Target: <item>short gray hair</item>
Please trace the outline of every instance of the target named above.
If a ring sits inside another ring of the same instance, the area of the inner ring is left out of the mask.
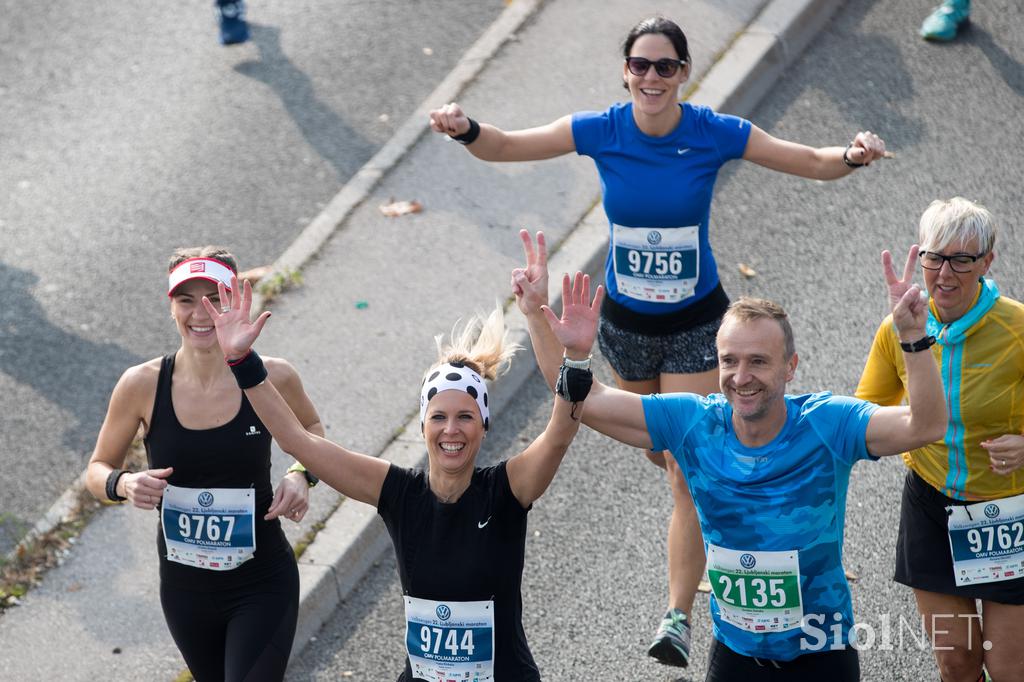
[[[966,243],[976,238],[981,253],[986,254],[993,250],[997,230],[995,220],[989,211],[980,205],[961,197],[954,197],[947,200],[934,200],[922,214],[919,224],[919,241],[922,250],[939,251],[953,243]]]

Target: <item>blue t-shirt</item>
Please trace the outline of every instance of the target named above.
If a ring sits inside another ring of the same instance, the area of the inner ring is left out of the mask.
[[[682,118],[676,129],[664,137],[652,137],[641,132],[634,121],[631,103],[614,105],[604,112],[576,112],[572,118],[572,128],[577,154],[592,157],[600,174],[604,207],[610,223],[611,243],[615,244],[615,228],[697,228],[692,231],[680,231],[679,238],[693,243],[657,257],[663,232],[651,229],[637,237],[642,248],[611,248],[606,262],[605,281],[609,297],[624,306],[642,314],[662,314],[682,310],[703,298],[720,283],[708,236],[708,222],[714,184],[720,167],[729,160],[742,157],[751,131],[751,122],[737,117],[719,114],[706,107],[682,103]],[[669,302],[653,285],[650,292],[642,285],[681,280],[684,288],[681,294],[668,293]],[[621,291],[616,273],[627,278],[625,291]],[[649,244],[654,253],[647,257],[642,245]]]
[[[851,598],[842,563],[846,495],[852,466],[857,460],[871,458],[866,446],[866,428],[877,406],[854,398],[834,396],[827,392],[786,397],[787,421],[774,440],[760,448],[748,448],[739,441],[732,427],[732,408],[721,393],[704,398],[691,394],[650,395],[643,398],[646,423],[655,451],[670,450],[686,477],[697,510],[705,542],[731,550],[781,552],[798,551],[801,597],[805,626],[774,633],[751,632],[723,620],[718,600],[713,595],[710,600],[715,637],[735,651],[748,656],[784,661],[815,650],[825,651],[834,644],[833,625],[842,623],[842,644],[848,644],[853,620]]]

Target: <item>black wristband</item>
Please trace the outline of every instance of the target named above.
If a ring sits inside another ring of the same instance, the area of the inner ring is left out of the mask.
[[[856,163],[849,159],[848,154],[849,150],[852,148],[853,144],[849,143],[844,151],[842,159],[844,163],[847,167],[854,168],[859,168],[867,165],[863,163]]]
[[[464,145],[468,145],[474,142],[478,137],[480,133],[480,125],[473,119],[467,117],[470,125],[469,129],[467,132],[457,136],[449,136],[454,140]]]
[[[267,377],[267,371],[260,357],[254,350],[250,349],[248,353],[240,359],[233,361],[228,361],[229,366],[234,376],[239,387],[243,390],[255,387],[264,382]]]
[[[916,353],[927,349],[936,343],[936,337],[928,335],[912,343],[906,342],[901,342],[900,345],[903,351],[910,353]]]
[[[105,488],[105,492],[108,499],[113,502],[121,502],[128,499],[117,494],[116,489],[120,477],[124,474],[129,472],[116,468],[111,471],[106,480]]]
[[[593,381],[593,371],[570,367],[563,364],[560,369],[555,388],[555,393],[568,402],[575,404],[584,401],[589,394]]]

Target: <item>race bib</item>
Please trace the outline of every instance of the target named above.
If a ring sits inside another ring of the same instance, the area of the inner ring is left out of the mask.
[[[414,677],[445,682],[452,680],[471,682],[492,682],[494,677],[494,601],[458,602],[428,600],[405,596],[405,607],[407,626],[406,641],[409,660]]]
[[[162,528],[169,561],[204,569],[221,571],[233,569],[253,557],[255,549],[254,490],[225,488],[195,489],[168,485],[164,492],[161,513]]]
[[[699,275],[699,226],[664,228],[632,228],[612,224],[612,239],[613,269],[618,291],[625,296],[638,300],[674,303],[693,296]]]
[[[1024,570],[1024,495],[963,506],[946,506],[949,516],[947,522],[956,586],[1002,581],[1019,578]]]
[[[744,551],[727,549],[708,543],[707,572],[722,620],[747,631],[760,633],[784,631],[800,627],[803,616],[798,551]]]

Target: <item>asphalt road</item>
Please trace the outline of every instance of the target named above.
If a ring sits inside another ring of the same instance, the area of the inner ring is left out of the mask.
[[[0,556],[4,555],[83,469],[93,446],[113,386],[123,369],[177,347],[164,296],[166,258],[175,247],[213,242],[229,246],[245,268],[272,262],[354,172],[382,146],[504,8],[503,0],[342,0],[335,2],[252,0],[249,10],[253,41],[228,49],[218,45],[210,0],[161,3],[30,3],[0,0],[0,279],[0,505]]]
[[[1005,295],[1020,299],[1024,292],[1020,228],[1024,211],[1018,197],[1022,176],[1015,149],[1024,114],[1024,14],[1013,0],[977,2],[972,26],[954,45],[926,45],[915,32],[931,2],[850,1],[750,117],[773,134],[813,144],[839,143],[863,128],[880,133],[898,157],[862,170],[838,184],[802,181],[738,163],[720,179],[712,214],[712,237],[725,286],[732,296],[751,294],[777,299],[792,313],[800,362],[792,392],[826,389],[852,393],[876,327],[887,309],[877,254],[885,247],[901,253],[915,241],[917,218],[932,199],[960,194],[985,204],[1001,220],[993,274]],[[648,663],[642,653],[664,605],[664,529],[671,498],[657,471],[637,453],[590,432],[582,432],[550,490],[532,511],[523,589],[526,632],[546,680],[632,679],[657,680],[703,680],[709,633],[706,599],[701,597],[695,610],[694,666],[681,672]],[[898,459],[855,466],[848,498],[845,564],[858,578],[853,587],[855,613],[865,638],[869,626],[876,640],[861,656],[863,679],[918,680],[936,678],[930,652],[920,649],[911,593],[891,581],[899,492],[904,469]],[[392,679],[401,669],[402,606],[393,557],[388,556],[339,610],[291,669],[289,680]],[[496,418],[483,463],[514,454],[544,427],[551,399],[536,377],[511,408]],[[759,274],[748,280],[739,274],[737,263],[751,265]]]

